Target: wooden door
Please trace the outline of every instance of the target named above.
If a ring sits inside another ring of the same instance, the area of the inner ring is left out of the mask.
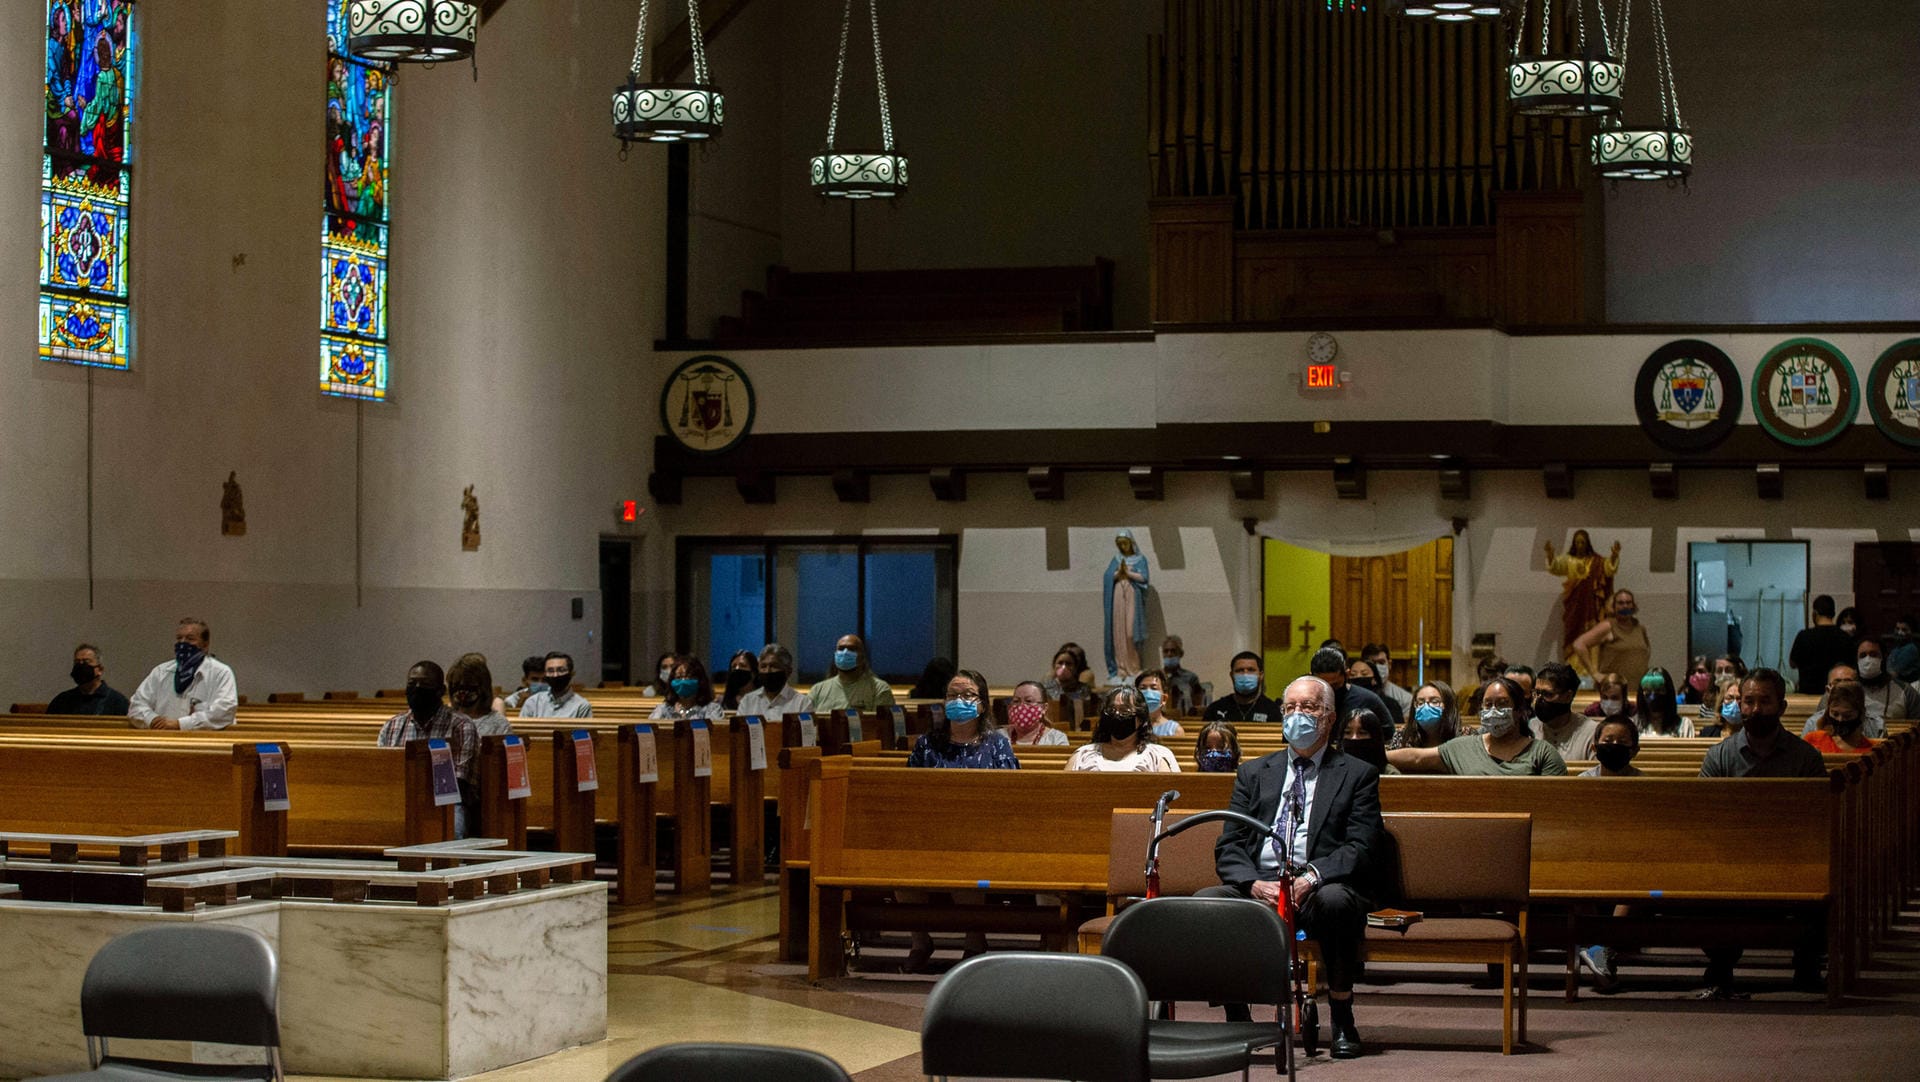
[[[1855,602],[1861,629],[1876,634],[1884,634],[1892,629],[1897,619],[1920,613],[1920,544],[1908,542],[1860,543],[1855,544],[1853,579]]]
[[[1411,688],[1416,680],[1416,652],[1423,618],[1426,644],[1428,679],[1450,679],[1452,617],[1453,537],[1442,537],[1427,545],[1396,554],[1373,557],[1332,557],[1330,563],[1331,591],[1331,635],[1339,639],[1355,657],[1366,643],[1385,643],[1393,656],[1392,677],[1395,683]]]

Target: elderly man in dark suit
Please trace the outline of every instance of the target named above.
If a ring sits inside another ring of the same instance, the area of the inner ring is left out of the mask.
[[[1338,727],[1334,689],[1320,678],[1306,675],[1288,684],[1281,705],[1288,747],[1239,767],[1229,808],[1274,825],[1289,842],[1284,853],[1274,841],[1230,820],[1223,829],[1215,853],[1221,885],[1201,894],[1244,897],[1272,905],[1279,899],[1282,859],[1293,869],[1292,900],[1299,926],[1318,942],[1330,991],[1334,1058],[1355,1058],[1364,1052],[1353,1018],[1352,987],[1358,973],[1366,914],[1374,907],[1366,895],[1371,860],[1380,850],[1384,831],[1378,793],[1378,774],[1373,766],[1328,746]],[[1229,1015],[1244,1017],[1245,1005],[1229,1005]]]

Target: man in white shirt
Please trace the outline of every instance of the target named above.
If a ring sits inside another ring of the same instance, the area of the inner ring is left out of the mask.
[[[768,643],[759,656],[760,684],[740,697],[737,713],[742,716],[759,716],[768,721],[783,720],[787,715],[814,712],[811,697],[794,689],[788,682],[794,667],[792,652],[778,643]]]
[[[519,713],[521,718],[584,718],[593,716],[590,703],[571,689],[574,666],[571,656],[560,652],[551,652],[546,655],[544,679],[546,690],[533,693],[524,700]]]
[[[210,630],[204,620],[190,617],[180,619],[176,630],[175,659],[156,666],[139,686],[129,702],[128,720],[131,727],[161,730],[192,730],[223,729],[233,724],[238,704],[237,684],[233,670],[209,654]]]

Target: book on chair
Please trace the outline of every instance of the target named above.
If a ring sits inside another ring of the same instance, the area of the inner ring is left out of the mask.
[[[1395,930],[1402,930],[1423,919],[1420,912],[1388,908],[1369,913],[1367,917],[1367,926]]]

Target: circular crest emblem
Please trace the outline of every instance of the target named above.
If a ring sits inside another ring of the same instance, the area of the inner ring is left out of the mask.
[[[1884,352],[1871,370],[1867,383],[1866,397],[1873,420],[1882,433],[1890,439],[1907,447],[1920,448],[1920,339],[1910,339],[1896,344]]]
[[[1635,384],[1635,408],[1642,428],[1656,444],[1674,451],[1701,451],[1716,445],[1734,430],[1740,416],[1742,395],[1740,376],[1725,352],[1704,341],[1689,339],[1671,342],[1654,351],[1643,364]]]
[[[1755,373],[1751,392],[1756,416],[1764,429],[1781,442],[1800,447],[1811,447],[1826,443],[1843,433],[1854,421],[1860,396],[1857,377],[1845,356],[1831,344],[1812,338],[1795,338],[1782,343],[1767,354]]]
[[[717,355],[703,355],[689,359],[674,370],[663,389],[660,404],[662,426],[675,441],[693,452],[711,454],[728,451],[749,434],[755,413],[755,394],[743,370],[733,362]]]

